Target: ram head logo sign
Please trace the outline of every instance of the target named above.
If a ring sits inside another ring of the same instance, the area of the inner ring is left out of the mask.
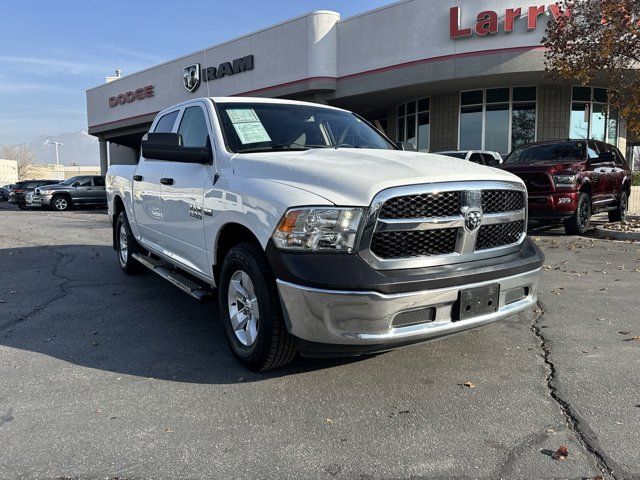
[[[481,225],[482,221],[482,211],[477,208],[468,208],[464,213],[464,225],[467,231],[474,232]]]
[[[183,70],[183,74],[184,86],[188,91],[192,93],[196,91],[200,85],[201,77],[201,71],[200,64],[196,63],[186,67]]]

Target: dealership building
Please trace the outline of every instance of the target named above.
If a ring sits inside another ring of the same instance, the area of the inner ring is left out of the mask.
[[[607,106],[607,83],[603,80],[586,87],[548,78],[545,74],[542,40],[546,26],[560,14],[554,4],[524,0],[405,0],[348,18],[331,11],[312,12],[115,80],[86,91],[89,133],[99,138],[102,170],[109,164],[137,163],[141,137],[146,133],[158,111],[185,100],[207,96],[254,96],[296,99],[332,105],[355,111],[385,131],[392,140],[412,142],[421,151],[481,149],[506,153],[521,143],[564,138],[593,138],[616,144],[639,167],[640,139],[628,136],[624,124]]]

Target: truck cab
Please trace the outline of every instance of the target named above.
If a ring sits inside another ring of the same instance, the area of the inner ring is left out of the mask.
[[[610,221],[624,220],[626,214],[631,185],[631,172],[619,150],[614,146],[600,141],[588,140],[559,140],[533,143],[516,148],[506,159],[501,168],[519,176],[527,184],[529,213],[531,219],[548,222],[562,221],[568,234],[583,234],[589,229],[591,216],[599,212],[608,212]]]
[[[399,150],[390,140],[357,115],[339,108],[287,100],[212,97],[188,101],[160,112],[142,143],[139,164],[110,166],[106,177],[109,212],[113,225],[113,242],[121,268],[132,275],[147,267],[198,299],[215,298],[225,333],[234,354],[251,369],[264,370],[286,364],[298,352],[304,356],[362,355],[416,343],[503,319],[535,305],[543,255],[526,235],[527,213],[525,184],[512,174],[454,158]]]

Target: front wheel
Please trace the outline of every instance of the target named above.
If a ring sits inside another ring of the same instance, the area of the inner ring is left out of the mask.
[[[268,370],[282,366],[290,362],[295,355],[295,345],[293,339],[286,330],[275,280],[263,251],[258,245],[251,243],[243,243],[232,248],[223,261],[220,277],[219,300],[219,311],[227,339],[233,352],[239,360],[252,370]]]
[[[133,254],[138,251],[138,245],[131,231],[126,214],[123,210],[119,215],[116,222],[115,231],[115,245],[118,257],[119,263],[123,271],[129,275],[134,275],[140,273],[143,269],[142,265],[133,258]]]
[[[608,212],[609,222],[616,222],[623,221],[626,219],[626,215],[628,203],[628,195],[629,195],[627,191],[622,191],[619,199],[618,206],[615,210]]]
[[[28,209],[26,205],[26,203],[19,203],[17,204],[19,209],[22,210],[26,210]]]
[[[53,197],[51,201],[51,205],[54,210],[59,211],[64,211],[68,210],[71,206],[70,200],[65,196],[59,195]]]
[[[576,210],[573,216],[564,221],[565,230],[567,234],[576,235],[582,235],[587,232],[590,226],[591,212],[591,199],[589,195],[583,192],[579,193],[579,195]]]

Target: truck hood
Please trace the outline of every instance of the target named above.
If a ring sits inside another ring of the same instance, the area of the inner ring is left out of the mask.
[[[507,181],[522,183],[519,178],[505,171],[479,165],[468,161],[440,155],[392,150],[366,149],[337,149],[330,148],[293,152],[277,152],[238,154],[233,157],[231,163],[235,175],[271,180],[289,185],[317,194],[338,205],[353,205],[362,206],[369,205],[378,192],[391,187],[427,183],[482,180]]]

